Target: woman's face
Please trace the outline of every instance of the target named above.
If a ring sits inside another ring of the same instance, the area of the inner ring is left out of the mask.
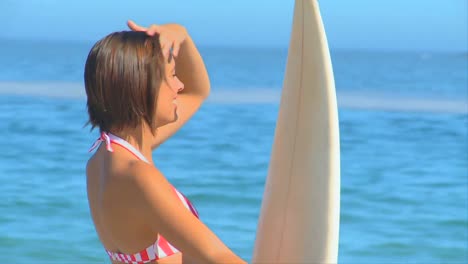
[[[176,99],[178,92],[182,91],[185,85],[180,81],[176,75],[175,63],[175,59],[171,58],[168,63],[166,60],[165,67],[166,80],[161,82],[161,86],[159,90],[159,94],[157,99],[156,116],[156,123],[158,127],[174,122],[178,119],[177,110],[177,101]]]

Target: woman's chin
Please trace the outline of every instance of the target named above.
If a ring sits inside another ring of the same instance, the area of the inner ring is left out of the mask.
[[[171,117],[167,116],[167,117],[161,120],[160,119],[159,125],[160,123],[160,127],[176,122],[178,119],[179,118],[177,108],[175,108]]]
[[[178,120],[178,116],[177,113],[174,113],[174,115],[172,119],[167,119],[166,122],[163,123],[163,126],[166,125],[176,122]]]
[[[177,106],[174,111],[174,117],[173,122],[177,121],[178,119],[178,111]]]
[[[162,122],[160,122],[160,126],[159,124],[158,129],[159,127],[163,127],[169,124],[176,122],[178,118],[176,115],[173,119],[169,119],[165,120]]]

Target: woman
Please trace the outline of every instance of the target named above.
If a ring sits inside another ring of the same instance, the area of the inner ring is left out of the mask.
[[[94,224],[99,238],[113,263],[246,263],[221,242],[219,238],[198,219],[198,214],[189,200],[174,188],[157,168],[152,158],[152,151],[176,132],[189,120],[208,96],[210,91],[209,79],[202,59],[195,45],[184,27],[176,24],[156,25],[144,28],[129,20],[128,25],[133,31],[112,33],[96,43],[89,53],[85,68],[85,83],[89,121],[93,128],[99,127],[101,135],[90,150],[97,149],[95,153],[89,160],[86,167],[88,200]]]

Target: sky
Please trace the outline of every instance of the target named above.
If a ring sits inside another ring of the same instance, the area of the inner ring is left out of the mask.
[[[291,29],[294,0],[185,0],[178,1],[138,0],[77,0],[73,1],[53,0],[0,0],[0,21],[2,28],[0,39],[45,40],[59,40],[89,42],[94,42],[113,31],[126,30],[126,19],[132,19],[143,25],[170,23],[175,22],[185,26],[197,44],[208,46],[238,46],[287,47]],[[321,0],[319,3],[330,47],[340,49],[409,50],[432,51],[468,51],[468,8],[466,0],[328,0]]]

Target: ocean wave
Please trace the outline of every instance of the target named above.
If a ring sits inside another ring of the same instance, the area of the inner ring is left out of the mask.
[[[350,109],[377,110],[415,112],[454,113],[459,113],[464,114],[468,113],[468,99],[465,94],[462,98],[425,98],[396,94],[390,94],[373,90],[368,91],[337,91],[337,99],[339,108]],[[0,95],[21,95],[81,99],[85,99],[86,96],[83,84],[79,83],[59,82],[40,82],[34,83],[12,82],[0,82]],[[225,104],[279,104],[281,95],[281,90],[268,88],[237,89],[220,89],[213,88],[210,96],[207,101],[208,103]]]

